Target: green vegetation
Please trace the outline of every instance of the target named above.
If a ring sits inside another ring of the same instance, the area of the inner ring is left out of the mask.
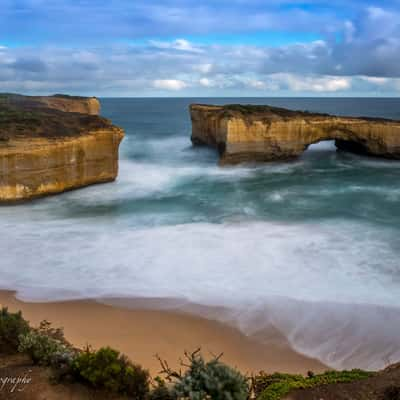
[[[86,97],[82,96],[78,96],[63,94],[55,94],[51,97],[61,98],[72,99],[86,99]]]
[[[165,361],[160,360],[163,371],[163,373],[167,375],[167,379],[173,382],[172,393],[175,399],[179,399],[202,400],[206,399],[221,400],[247,400],[249,393],[248,379],[238,371],[226,365],[219,360],[220,357],[214,357],[209,361],[205,361],[199,349],[190,354],[186,352],[185,356],[188,362],[181,365],[187,368],[185,374],[171,370]]]
[[[250,116],[253,114],[263,114],[267,115],[272,113],[284,118],[289,118],[297,115],[310,116],[329,116],[328,114],[318,113],[314,113],[304,110],[291,110],[283,108],[278,107],[274,107],[267,105],[236,104],[229,104],[223,106],[223,116],[229,116],[231,112],[238,112],[245,116]]]
[[[4,125],[9,124],[27,123],[32,124],[36,124],[36,125],[40,123],[40,114],[37,112],[28,111],[20,110],[10,107],[6,105],[1,105],[0,101],[0,124]]]
[[[314,374],[310,372],[307,376],[277,373],[271,374],[261,373],[251,379],[251,387],[249,383],[249,379],[236,370],[222,363],[219,356],[206,361],[198,350],[192,353],[185,353],[184,372],[172,370],[166,361],[159,359],[165,380],[157,376],[150,391],[150,374],[139,365],[133,363],[125,356],[110,347],[104,347],[94,351],[89,348],[83,351],[73,348],[66,340],[62,329],[52,328],[49,322],[43,321],[38,328],[31,328],[20,312],[12,313],[3,307],[0,311],[0,352],[20,351],[30,356],[35,364],[51,367],[54,375],[58,380],[67,379],[84,384],[94,388],[124,395],[137,400],[203,400],[207,399],[220,400],[246,400],[251,397],[260,400],[280,400],[295,389],[307,389],[332,384],[356,382],[374,376],[374,372],[368,372],[356,369],[349,371],[329,371],[322,374]],[[385,391],[383,400],[400,400],[400,387],[390,385]]]
[[[19,335],[19,342],[18,351],[28,354],[31,358],[34,364],[38,364],[44,366],[51,366],[56,369],[65,368],[65,369],[71,364],[76,352],[72,347],[65,339],[62,329],[54,329],[48,321],[42,321],[39,328],[31,328],[27,333]]]
[[[72,367],[73,372],[78,380],[87,383],[95,388],[105,389],[111,392],[118,393],[131,396],[135,399],[140,400],[145,399],[149,391],[149,373],[140,366],[132,363],[129,359],[110,347],[105,347],[93,352],[89,347],[83,352],[82,352],[73,360]]]
[[[253,113],[270,111],[272,107],[265,105],[254,105],[246,104],[248,105],[234,104],[224,105],[224,109],[232,111],[235,111],[240,112],[244,114],[249,114]]]
[[[153,390],[149,393],[148,400],[175,400],[176,398],[171,389],[166,383],[164,380],[159,377],[155,377],[155,384]]]
[[[19,336],[25,334],[29,331],[29,327],[28,323],[24,319],[21,312],[13,313],[9,312],[7,308],[3,307],[0,311],[0,350],[4,352],[17,351],[19,344]]]
[[[300,375],[284,374],[276,373],[269,375],[263,373],[253,378],[253,386],[257,400],[277,400],[281,399],[291,391],[297,389],[304,389],[311,388],[323,385],[342,383],[347,383],[357,381],[371,377],[374,373],[356,369],[349,371],[328,371],[322,374],[315,375],[310,372],[307,378]]]

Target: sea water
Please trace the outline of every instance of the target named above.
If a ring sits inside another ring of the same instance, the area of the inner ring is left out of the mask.
[[[120,147],[120,170],[117,182],[87,188],[19,205],[0,208],[0,287],[18,291],[18,297],[27,300],[46,300],[110,297],[139,297],[180,299],[205,306],[221,306],[231,312],[219,318],[228,320],[247,334],[253,334],[273,323],[297,350],[320,359],[334,367],[380,368],[400,358],[400,162],[337,152],[333,142],[322,142],[312,146],[296,161],[226,167],[219,167],[215,150],[192,146],[190,140],[191,129],[188,105],[193,102],[216,104],[246,103],[267,104],[299,110],[400,119],[400,99],[269,98],[255,99],[222,99],[148,98],[144,99],[102,99],[102,114],[125,129],[126,136]]]

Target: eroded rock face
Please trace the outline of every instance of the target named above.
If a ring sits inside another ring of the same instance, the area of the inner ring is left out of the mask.
[[[192,123],[192,144],[208,145],[218,148],[221,164],[231,164],[254,161],[261,162],[279,160],[287,160],[297,157],[306,150],[309,145],[325,140],[335,140],[336,145],[339,149],[382,157],[396,159],[400,159],[400,121],[396,121],[380,119],[340,117],[328,115],[294,111],[266,106],[243,106],[237,105],[215,106],[192,104],[190,108]]]
[[[118,173],[118,153],[119,145],[124,135],[123,130],[104,118],[79,112],[91,104],[92,98],[86,102],[80,98],[75,106],[72,98],[61,105],[62,110],[66,108],[75,112],[64,112],[54,108],[58,103],[49,98],[53,108],[48,107],[47,98],[41,98],[41,103],[32,104],[29,97],[26,103],[20,99],[14,101],[0,95],[0,202],[13,202],[61,192],[93,184],[115,180]]]
[[[92,115],[99,115],[100,111],[100,103],[98,99],[94,97],[89,98],[85,97],[61,95],[47,96],[24,96],[16,94],[10,94],[5,96],[7,96],[7,100],[9,104],[13,104],[19,107],[40,108],[48,108],[66,112],[74,112]]]

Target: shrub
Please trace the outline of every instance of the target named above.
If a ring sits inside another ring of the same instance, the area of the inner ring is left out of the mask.
[[[153,389],[150,393],[148,397],[148,400],[176,400],[176,396],[175,396],[167,385],[165,381],[159,377],[155,378],[156,383],[155,387]]]
[[[111,392],[132,396],[136,400],[145,399],[149,391],[149,376],[148,372],[138,365],[131,363],[129,359],[122,355],[117,351],[109,347],[105,347],[93,352],[89,347],[77,356],[72,363],[73,372],[77,379],[82,381],[88,383],[95,388],[105,389]]]
[[[34,363],[44,366],[51,366],[57,369],[62,369],[67,366],[71,365],[75,352],[71,345],[65,340],[62,329],[56,329],[52,328],[50,323],[46,321],[42,321],[39,328],[33,328],[27,333],[19,335],[19,345],[18,350],[29,355]]]
[[[0,351],[4,351],[8,352],[13,351],[17,351],[19,343],[19,336],[25,334],[29,331],[29,327],[28,323],[22,316],[21,312],[13,313],[9,312],[7,308],[3,307],[0,311]]]
[[[163,368],[163,372],[167,374],[168,378],[175,378],[175,383],[171,393],[179,399],[183,398],[193,400],[202,400],[206,399],[219,400],[246,400],[248,396],[249,390],[247,382],[247,378],[242,375],[236,370],[222,363],[219,359],[221,357],[215,357],[211,360],[206,362],[200,353],[200,349],[191,354],[185,353],[185,355],[188,360],[187,371],[182,375],[171,370],[165,362],[161,362]]]
[[[253,387],[257,400],[278,400],[282,398],[293,390],[298,389],[305,389],[328,384],[347,383],[368,378],[374,374],[374,373],[356,369],[349,371],[328,371],[322,374],[309,374],[307,378],[300,375],[285,374],[275,373],[270,375],[263,373],[253,378]]]

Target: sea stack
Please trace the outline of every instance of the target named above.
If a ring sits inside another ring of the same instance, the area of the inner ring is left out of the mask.
[[[235,164],[243,162],[262,162],[294,159],[303,153],[309,145],[325,140],[335,140],[336,146],[340,149],[352,152],[393,159],[400,159],[400,121],[371,118],[342,117],[325,114],[319,114],[266,106],[248,105],[228,105],[222,106],[191,104],[190,109],[192,124],[192,141],[194,145],[208,145],[218,149],[221,164]]]
[[[99,116],[100,104],[96,98],[75,97],[60,95],[45,97],[32,97],[9,94],[0,94],[0,202],[7,203],[30,199],[41,196],[59,193],[97,183],[114,181],[118,173],[118,149],[124,134],[122,129],[114,125],[108,120]]]

